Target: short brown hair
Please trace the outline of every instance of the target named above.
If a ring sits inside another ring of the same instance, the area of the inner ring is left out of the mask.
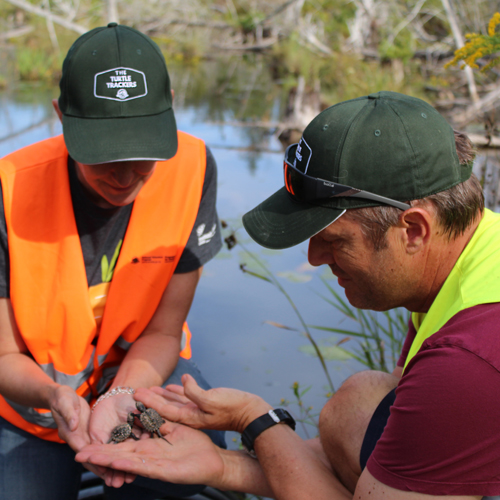
[[[413,206],[429,202],[433,204],[436,209],[438,221],[448,239],[454,239],[460,235],[475,221],[477,217],[484,209],[484,196],[482,187],[475,175],[471,174],[468,180],[447,190],[427,197],[421,200],[407,201]],[[386,235],[389,228],[398,224],[402,211],[388,205],[347,210],[346,216],[360,223],[364,234],[372,243],[376,251],[387,247]],[[470,140],[465,134],[455,131],[455,143],[460,164],[465,164],[474,160],[476,152]]]

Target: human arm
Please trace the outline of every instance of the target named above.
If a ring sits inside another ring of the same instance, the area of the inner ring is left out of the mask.
[[[216,208],[217,170],[214,158],[207,147],[205,176],[197,216],[185,247],[160,304],[152,320],[140,337],[131,347],[120,367],[112,387],[122,386],[135,388],[162,385],[175,368],[178,358],[182,326],[186,318],[203,265],[217,253],[221,246],[221,239]],[[103,413],[103,408],[109,407],[111,412],[114,405],[123,403],[120,412],[120,421],[124,422],[129,411],[135,410],[134,401],[130,396],[122,395],[107,399],[99,404],[94,413]],[[106,442],[109,437],[109,432],[113,426],[108,425],[94,438],[100,442]]]
[[[265,496],[274,496],[258,461],[250,457],[246,452],[223,450],[215,446],[205,434],[184,425],[168,422],[160,429],[174,446],[168,445],[160,440],[144,440],[116,445],[90,445],[77,455],[76,460],[103,465],[143,476],[179,483],[203,483],[220,489],[242,491]],[[272,407],[254,395],[230,389],[214,389],[208,391],[212,396],[214,392],[220,397],[217,405],[223,414],[228,407],[229,400],[236,400],[238,405],[251,411],[251,407],[259,416]],[[163,396],[152,391],[141,389],[135,395],[148,406],[154,408],[164,415],[169,403]],[[326,460],[317,439],[306,441],[298,440],[303,443],[308,455],[323,463],[323,467],[327,469]],[[215,411],[212,407],[206,420],[197,423],[201,426],[218,427],[215,417]],[[245,426],[243,409],[235,420],[227,424],[234,428]],[[253,416],[247,415],[250,421]]]
[[[158,307],[149,324],[141,335],[131,347],[121,364],[111,387],[124,386],[134,388],[162,384],[175,368],[179,357],[182,327],[189,310],[199,278],[201,274],[201,268],[188,273],[173,275],[161,299]],[[135,402],[130,394],[121,394],[103,400],[96,406],[90,421],[89,432],[93,442],[106,443],[109,439],[112,429],[117,425],[126,421],[128,413],[135,410]],[[108,475],[107,481],[110,486],[120,487],[124,479],[119,475]]]
[[[226,461],[224,473],[219,476],[223,480],[213,486],[223,489],[231,489],[255,493],[256,487],[266,484],[269,489],[265,495],[280,498],[307,498],[308,486],[317,498],[327,497],[336,491],[341,497],[348,495],[347,491],[339,482],[333,474],[318,439],[304,441],[286,425],[282,424],[269,428],[256,438],[254,445],[260,467],[259,474],[249,474],[248,463],[240,460]],[[186,375],[182,377],[183,386],[168,386],[166,390],[158,387],[150,391],[140,390],[135,396],[147,405],[154,406],[167,418],[199,428],[227,429],[242,433],[245,428],[254,420],[273,408],[258,396],[233,389],[218,388],[205,391],[198,386],[192,377]],[[250,478],[245,484],[235,484],[235,478],[240,481]],[[164,398],[159,400],[158,395]]]
[[[88,403],[69,387],[55,383],[51,378],[47,376],[30,355],[17,327],[10,300],[6,298],[0,298],[0,393],[6,398],[14,402],[30,407],[50,409],[58,427],[59,436],[76,452],[91,442],[88,433],[88,422],[90,414]],[[102,471],[88,465],[89,469],[101,475]]]

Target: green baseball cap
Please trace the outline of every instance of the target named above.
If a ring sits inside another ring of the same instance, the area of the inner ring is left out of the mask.
[[[173,111],[170,81],[164,58],[158,46],[149,38],[135,29],[110,22],[106,27],[96,28],[79,37],[70,48],[63,64],[60,88],[59,106],[62,113],[63,134],[70,157],[83,164],[92,164],[128,160],[165,160],[175,156],[177,149],[177,129]]]
[[[282,249],[296,245],[315,235],[336,220],[349,209],[388,204],[403,209],[410,207],[405,202],[422,198],[448,189],[468,179],[472,171],[472,163],[461,165],[457,156],[453,129],[433,107],[420,99],[393,92],[384,91],[340,103],[325,110],[315,117],[306,128],[299,143],[288,148],[285,158],[285,171],[291,173],[295,186],[286,175],[285,186],[248,213],[243,216],[243,225],[251,237],[262,246],[273,249]]]

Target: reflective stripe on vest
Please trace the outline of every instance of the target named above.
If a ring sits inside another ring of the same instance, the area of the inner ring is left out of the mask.
[[[31,355],[50,377],[74,388],[80,395],[88,400],[100,393],[114,376],[127,348],[137,339],[149,322],[175,269],[195,222],[203,187],[206,163],[205,144],[200,140],[179,131],[179,148],[175,157],[165,162],[158,162],[153,174],[136,198],[123,244],[113,277],[96,346],[92,345],[96,326],[90,305],[85,267],[72,207],[67,168],[68,155],[62,135],[14,152],[0,161],[0,170],[8,234],[11,274],[11,300],[19,330]],[[15,425],[47,440],[60,441],[46,410],[37,411],[41,418],[30,409],[19,410],[19,405],[11,406],[0,396],[0,415]],[[190,351],[187,344],[182,355]]]
[[[412,320],[417,333],[409,351],[405,364],[405,368],[413,357],[420,349],[424,341],[435,333],[442,327],[455,315],[462,310],[481,304],[500,302],[500,215],[486,209],[483,217],[470,241],[460,256],[427,313],[412,313]]]

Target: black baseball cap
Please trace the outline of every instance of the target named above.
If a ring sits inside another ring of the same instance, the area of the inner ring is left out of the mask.
[[[175,156],[177,149],[177,128],[172,106],[170,81],[165,60],[158,46],[149,38],[135,29],[115,23],[110,23],[105,27],[98,27],[86,33],[77,39],[68,52],[63,65],[60,87],[59,107],[63,115],[63,134],[70,156],[80,163],[92,164],[128,160],[165,160]]]
[[[273,249],[284,249],[298,244],[315,235],[336,220],[349,209],[388,204],[397,206],[405,202],[422,198],[448,189],[468,179],[472,171],[472,162],[461,165],[457,155],[453,130],[441,114],[428,104],[420,99],[393,92],[384,91],[340,103],[325,110],[313,119],[304,131],[299,144],[287,150],[294,158],[285,157],[285,162],[310,183],[319,179],[323,187],[331,188],[332,193],[339,184],[344,190],[343,194],[301,202],[293,193],[293,189],[283,187],[255,208],[243,216],[243,224],[250,236],[262,246]],[[388,198],[387,203],[373,200],[374,196],[364,197],[360,190],[379,197]]]

